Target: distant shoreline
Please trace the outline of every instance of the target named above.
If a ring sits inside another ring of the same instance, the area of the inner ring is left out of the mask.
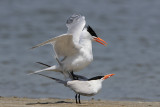
[[[0,107],[14,107],[12,106],[17,107],[47,107],[51,106],[62,107],[62,106],[69,107],[81,106],[90,107],[160,107],[160,102],[147,102],[131,101],[113,101],[97,100],[81,100],[82,104],[76,104],[74,99],[65,99],[49,98],[27,98],[11,97],[0,97]]]

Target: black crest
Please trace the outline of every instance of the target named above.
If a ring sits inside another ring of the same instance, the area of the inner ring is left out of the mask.
[[[98,37],[94,30],[88,25],[87,27],[87,31],[93,36]]]
[[[100,79],[105,76],[97,76],[89,79],[90,80],[95,80]]]

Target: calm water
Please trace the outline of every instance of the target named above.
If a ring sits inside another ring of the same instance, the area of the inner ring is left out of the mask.
[[[83,0],[79,1],[71,0],[58,1],[50,0],[1,0],[0,3],[0,96],[8,96],[31,97],[35,98],[44,97],[70,98],[74,98],[74,93],[69,89],[49,79],[35,75],[29,76],[25,74],[44,68],[44,67],[35,63],[35,62],[40,61],[52,65],[57,62],[51,57],[53,57],[52,46],[46,46],[32,50],[28,49],[33,46],[67,31],[65,24],[67,18],[74,13],[80,13],[85,15],[87,23],[94,28],[98,35],[109,43],[108,47],[105,47],[97,43],[93,43],[93,48],[94,60],[91,65],[82,71],[77,73],[90,77],[98,75],[104,75],[110,73],[115,73],[116,75],[103,82],[103,88],[100,93],[93,97],[82,97],[82,99],[89,99],[93,98],[98,99],[112,100],[151,101],[160,101],[160,0],[103,0],[99,1],[91,0]],[[51,75],[58,78],[63,78],[63,76],[57,73],[47,72],[43,74]]]

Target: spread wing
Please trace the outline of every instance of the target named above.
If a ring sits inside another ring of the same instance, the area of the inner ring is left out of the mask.
[[[37,45],[33,47],[32,48],[32,49],[35,48],[46,45],[47,44],[49,44],[53,45],[54,50],[55,52],[58,57],[63,56],[61,57],[65,56],[63,57],[68,56],[70,56],[77,53],[79,49],[80,48],[76,46],[73,41],[73,36],[68,34],[65,34],[58,36],[44,42]]]
[[[44,42],[33,47],[31,48],[36,48],[44,45],[49,44],[53,45],[54,50],[57,57],[62,57],[60,56],[64,57],[71,56],[77,53],[78,51],[81,47],[79,44],[80,37],[82,33],[82,31],[85,25],[86,21],[85,22],[85,17],[80,15],[73,15],[69,17],[66,23],[68,29],[67,34],[64,34],[56,37]]]

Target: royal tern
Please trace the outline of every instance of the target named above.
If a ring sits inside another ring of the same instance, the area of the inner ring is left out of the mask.
[[[64,75],[67,72],[72,72],[81,70],[86,67],[93,61],[92,46],[92,41],[95,41],[101,43],[101,44],[106,46],[107,43],[103,40],[97,36],[97,35],[91,27],[89,26],[86,28],[84,28],[85,24],[86,24],[85,17],[80,15],[74,15],[70,16],[66,23],[66,25],[68,29],[67,33],[53,38],[44,42],[33,47],[31,49],[36,48],[44,45],[49,44],[53,45],[53,47],[55,54],[57,61],[58,59],[59,65],[54,65],[50,67],[40,70],[33,72],[36,73],[44,71],[55,71],[59,72],[63,71]],[[60,57],[63,57],[62,60],[59,61]]]
[[[66,81],[55,78],[41,74],[37,73],[34,73],[48,78],[49,78],[56,81],[57,82],[62,84],[66,86],[67,87],[68,87],[76,93],[75,97],[76,103],[81,103],[80,99],[80,95],[87,96],[92,96],[96,94],[101,90],[102,86],[102,82],[106,79],[116,74],[110,74],[103,76],[97,76],[84,81],[85,80],[76,80]],[[78,102],[77,100],[78,97]]]

